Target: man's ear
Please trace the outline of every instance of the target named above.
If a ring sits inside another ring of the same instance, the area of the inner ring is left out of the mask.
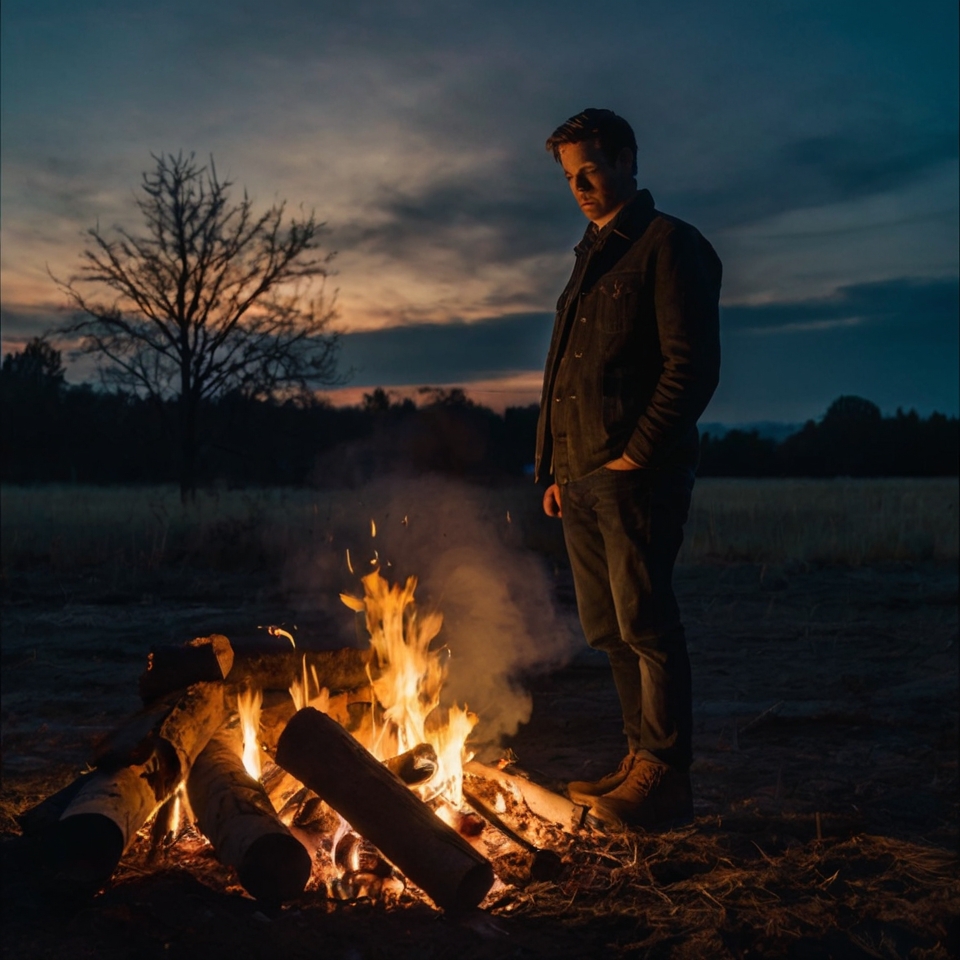
[[[633,175],[634,157],[633,153],[629,147],[623,147],[620,151],[617,156],[615,165],[618,170],[622,169]]]

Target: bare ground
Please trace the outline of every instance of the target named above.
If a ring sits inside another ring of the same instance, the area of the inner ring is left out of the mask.
[[[953,565],[930,563],[863,567],[696,565],[677,571],[694,672],[697,759],[692,771],[697,817],[693,828],[660,835],[583,836],[574,844],[559,882],[501,889],[481,914],[459,920],[442,917],[416,896],[392,905],[328,901],[318,890],[281,909],[267,908],[248,898],[202,845],[185,841],[148,866],[142,845],[127,854],[112,884],[91,901],[71,902],[49,889],[13,816],[71,779],[83,765],[93,740],[138,707],[136,681],[149,645],[211,632],[248,636],[256,625],[290,619],[290,598],[245,575],[158,574],[149,595],[111,592],[93,577],[57,578],[44,569],[4,574],[2,807],[4,957],[223,957],[448,958],[732,957],[943,958],[960,954],[957,774],[957,571]],[[623,747],[615,695],[605,664],[587,650],[561,672],[527,678],[534,693],[534,715],[510,744],[521,767],[545,782],[601,774],[619,761]],[[322,643],[337,633],[336,625],[300,618],[301,634]],[[556,572],[557,596],[567,615],[574,616],[568,573]]]

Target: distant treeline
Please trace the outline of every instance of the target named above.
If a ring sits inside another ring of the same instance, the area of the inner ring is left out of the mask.
[[[469,400],[461,390],[424,389],[420,403],[393,401],[385,391],[376,388],[359,407],[336,408],[318,401],[264,401],[233,394],[202,407],[200,481],[236,484],[356,484],[387,473],[438,472],[483,480],[530,473],[538,407],[510,408],[502,416]],[[5,356],[0,373],[2,404],[2,482],[152,483],[178,480],[177,405],[65,383],[59,352],[36,341],[25,351]],[[858,397],[840,397],[820,422],[809,421],[801,431],[779,442],[734,429],[719,438],[703,435],[701,476],[940,476],[958,474],[959,421],[936,413],[924,420],[912,412],[884,418],[875,405]]]
[[[820,422],[808,421],[802,429],[779,442],[761,437],[757,431],[730,430],[718,439],[706,432],[702,437],[700,475],[736,477],[798,477],[957,476],[960,456],[960,423],[957,418],[935,413],[924,419],[915,412],[898,410],[893,417],[883,417],[879,408],[870,401],[854,396],[844,396],[833,402]]]

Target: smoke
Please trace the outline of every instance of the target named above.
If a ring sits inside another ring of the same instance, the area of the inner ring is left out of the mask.
[[[550,579],[542,558],[523,546],[524,519],[539,507],[539,493],[534,486],[486,489],[435,476],[416,479],[383,479],[349,492],[330,492],[322,547],[314,549],[307,563],[301,558],[291,568],[302,596],[311,596],[313,605],[339,624],[348,643],[356,630],[365,638],[362,615],[353,615],[336,598],[341,590],[361,597],[359,578],[379,563],[382,575],[394,583],[417,575],[417,607],[443,612],[443,627],[435,643],[449,650],[448,678],[444,688],[443,702],[464,704],[481,718],[470,743],[494,745],[531,717],[531,696],[523,685],[523,676],[557,667],[569,659],[575,642],[567,620],[557,614]],[[345,560],[348,549],[355,574],[350,574]],[[372,537],[371,519],[377,528]]]

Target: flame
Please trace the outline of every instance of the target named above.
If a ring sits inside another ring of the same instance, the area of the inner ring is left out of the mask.
[[[441,795],[457,808],[462,804],[462,768],[465,742],[478,718],[464,708],[453,706],[446,713],[445,722],[441,722],[440,691],[447,672],[445,651],[429,649],[442,627],[442,615],[437,612],[422,614],[413,601],[417,580],[411,575],[403,586],[391,584],[375,570],[362,578],[364,593],[363,599],[341,594],[342,601],[353,610],[365,612],[367,628],[380,672],[376,678],[370,677],[375,698],[382,708],[383,725],[375,733],[370,751],[380,759],[411,749],[422,742],[432,744],[438,756],[437,772],[425,787],[431,796]]]
[[[237,709],[241,725],[243,745],[242,760],[247,773],[254,779],[259,781],[262,773],[259,734],[260,715],[262,703],[262,691],[258,688],[249,688],[238,693],[237,702]]]
[[[300,677],[294,679],[293,683],[288,689],[297,711],[309,705],[325,713],[329,712],[330,694],[326,687],[321,687],[316,666],[312,664],[308,667],[306,654],[302,658],[302,672]],[[311,686],[317,692],[311,695]]]

